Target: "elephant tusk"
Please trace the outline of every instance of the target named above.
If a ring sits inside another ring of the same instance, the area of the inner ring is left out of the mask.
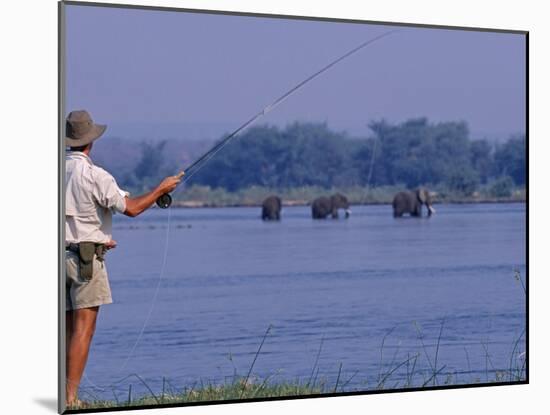
[[[430,205],[429,204],[428,209],[430,213],[431,214],[436,213],[436,210]]]
[[[345,212],[346,216],[352,215],[351,214],[351,209],[346,209]]]

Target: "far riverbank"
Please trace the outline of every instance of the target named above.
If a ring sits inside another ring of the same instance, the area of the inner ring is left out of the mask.
[[[177,193],[173,205],[180,208],[229,207],[257,207],[262,205],[262,201],[269,195],[276,195],[282,198],[283,206],[307,206],[317,197],[329,195],[338,192],[346,196],[352,205],[380,205],[391,204],[395,194],[405,189],[402,187],[392,186],[372,188],[367,188],[358,186],[352,187],[326,189],[312,186],[288,189],[273,189],[262,187],[252,187],[234,192],[230,192],[222,188],[211,188],[207,186],[199,186],[195,185]],[[485,187],[468,195],[441,189],[432,190],[434,204],[496,203],[526,203],[526,188],[509,189],[497,195],[491,187]]]

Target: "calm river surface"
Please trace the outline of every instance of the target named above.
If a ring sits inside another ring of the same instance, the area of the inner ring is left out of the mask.
[[[107,255],[114,304],[102,307],[83,384],[82,397],[87,393],[114,400],[112,388],[123,399],[130,383],[136,396],[147,391],[135,377],[120,381],[126,375],[138,373],[156,393],[162,389],[163,376],[174,389],[231,380],[235,372],[245,377],[268,327],[272,326],[252,372],[259,377],[274,375],[273,381],[309,379],[320,349],[317,378],[334,385],[341,364],[341,382],[347,390],[362,390],[376,386],[381,376],[405,360],[417,355],[414,382],[417,387],[432,375],[439,335],[441,334],[436,368],[441,369],[439,385],[451,376],[453,383],[495,380],[495,372],[517,366],[518,354],[526,350],[524,337],[513,347],[525,327],[525,294],[521,284],[514,277],[516,268],[525,279],[526,252],[525,204],[468,204],[460,205],[436,205],[437,213],[430,219],[392,218],[390,206],[355,206],[349,220],[312,221],[308,207],[284,207],[280,223],[262,223],[259,208],[173,209],[169,212],[155,209],[134,220],[116,214],[114,234],[119,246]],[[131,351],[151,308],[164,258],[166,263],[150,319],[137,346]],[[386,388],[402,384],[408,370],[404,364],[386,381]]]

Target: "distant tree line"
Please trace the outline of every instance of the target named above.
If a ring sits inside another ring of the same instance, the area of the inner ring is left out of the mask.
[[[295,123],[283,129],[272,126],[259,126],[249,130],[229,145],[205,166],[195,179],[196,183],[233,191],[254,185],[275,188],[288,188],[306,186],[336,187],[402,185],[410,189],[421,185],[434,186],[444,186],[452,191],[468,194],[474,191],[481,185],[500,181],[507,188],[525,185],[525,136],[512,137],[497,146],[484,139],[470,140],[466,122],[447,122],[432,124],[424,117],[395,125],[382,120],[369,124],[372,135],[367,138],[350,138],[344,133],[331,131],[325,124]]]
[[[345,133],[330,130],[324,123],[295,123],[283,128],[268,125],[253,127],[237,137],[205,165],[199,173],[193,176],[192,183],[223,189],[232,192],[254,186],[285,189],[308,186],[328,188],[356,186],[400,186],[411,188],[423,185],[467,195],[472,193],[481,186],[491,186],[496,196],[506,196],[515,187],[525,187],[526,175],[526,147],[525,136],[513,136],[497,145],[485,139],[470,139],[466,122],[429,123],[426,118],[418,118],[394,125],[384,120],[373,122],[369,125],[371,133],[368,137],[352,138]],[[142,188],[179,169],[175,162],[165,163],[165,145],[161,143],[142,143],[141,156],[131,173],[119,178],[122,185],[132,189]]]

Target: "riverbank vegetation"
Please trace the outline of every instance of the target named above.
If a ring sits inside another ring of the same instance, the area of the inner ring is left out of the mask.
[[[359,186],[331,188],[327,189],[317,186],[308,186],[286,189],[255,186],[230,192],[222,188],[211,188],[210,186],[194,185],[176,195],[175,207],[218,207],[241,206],[260,206],[262,202],[268,195],[275,194],[281,197],[284,206],[299,206],[308,205],[311,201],[320,196],[324,196],[338,192],[345,195],[352,205],[371,204],[391,204],[396,193],[404,189],[404,186],[382,186],[374,188],[370,188]],[[442,186],[428,189],[434,193],[434,203],[500,203],[525,202],[526,198],[525,188],[519,187],[514,187],[507,181],[503,183],[496,181],[484,186],[480,186],[478,190],[468,195],[460,194]]]
[[[180,201],[188,203],[195,202],[213,206],[258,204],[263,196],[274,191],[288,201],[309,201],[319,195],[338,190],[344,193],[355,203],[388,203],[396,191],[424,186],[438,193],[438,200],[443,202],[524,200],[526,181],[526,141],[524,135],[504,137],[497,141],[490,141],[482,137],[471,137],[466,122],[449,122],[431,123],[425,117],[394,124],[384,121],[371,122],[364,137],[352,137],[344,132],[333,131],[324,123],[293,123],[283,128],[269,125],[256,126],[245,131],[211,159],[189,182],[186,190],[177,194]],[[164,177],[182,169],[214,143],[164,140],[126,145],[114,139],[94,148],[93,158],[113,173],[119,185],[135,194],[148,190]]]

